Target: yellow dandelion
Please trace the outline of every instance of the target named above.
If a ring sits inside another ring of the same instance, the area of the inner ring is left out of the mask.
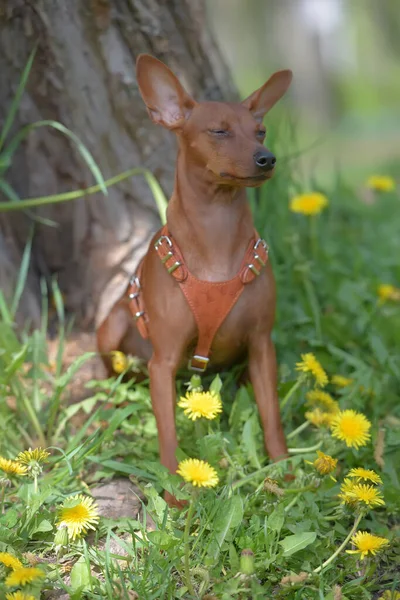
[[[379,298],[379,302],[382,303],[389,301],[400,301],[400,289],[391,284],[380,284],[377,289],[377,293]]]
[[[370,432],[371,424],[364,414],[363,414],[350,409],[342,411],[335,415],[332,424],[332,436],[345,442],[348,447],[352,447],[359,448],[359,447],[367,444],[370,438]]]
[[[369,481],[375,484],[382,484],[382,480],[380,476],[371,469],[357,468],[353,468],[348,473],[347,477],[354,478],[358,481],[362,480]]]
[[[48,451],[39,447],[39,448],[33,449],[33,451],[30,447],[27,451],[20,452],[16,458],[16,462],[17,461],[28,466],[32,462],[41,463],[45,463],[50,455]]]
[[[218,484],[219,480],[216,470],[205,461],[197,459],[185,459],[179,463],[177,473],[187,482],[198,487],[213,487]]]
[[[368,178],[366,183],[367,187],[378,191],[389,192],[395,190],[395,182],[393,178],[389,176],[381,175],[373,175]]]
[[[81,494],[65,500],[60,510],[59,517],[57,524],[58,528],[66,527],[69,535],[72,540],[86,534],[88,529],[94,530],[99,520],[98,512],[98,508],[93,499],[87,496]]]
[[[323,411],[319,408],[316,408],[312,410],[305,413],[305,418],[311,423],[317,427],[330,427],[332,424],[336,413],[334,413]]]
[[[27,467],[13,460],[7,459],[0,456],[0,469],[8,475],[13,476],[23,476],[27,474]]]
[[[35,582],[41,579],[45,576],[44,572],[40,568],[34,567],[21,567],[12,571],[8,576],[5,581],[6,586],[10,587],[17,586],[23,586],[27,584]]]
[[[13,555],[9,553],[5,552],[0,552],[0,563],[14,570],[19,568],[23,566],[19,559],[18,559]]]
[[[25,593],[20,591],[19,591],[7,594],[6,595],[6,600],[35,600],[34,596]]]
[[[331,377],[331,383],[336,386],[344,388],[352,384],[354,379],[346,377],[339,374],[336,374]]]
[[[377,506],[381,506],[385,504],[384,500],[380,491],[372,485],[353,483],[349,484],[349,480],[345,480],[345,481],[341,488],[341,494],[338,495],[342,499],[342,503],[351,504],[358,503],[362,505],[363,504],[369,508],[373,508]]]
[[[315,389],[307,392],[306,397],[308,404],[315,405],[319,405],[323,408],[329,412],[336,413],[340,411],[338,402],[334,400],[330,394],[321,390]]]
[[[309,216],[319,214],[328,204],[328,200],[326,196],[317,192],[312,193],[307,193],[298,195],[292,198],[290,204],[290,210],[293,212],[298,213]]]
[[[316,385],[320,387],[324,387],[328,382],[328,378],[323,368],[316,358],[312,353],[301,354],[301,361],[296,364],[296,370],[306,373],[312,374],[316,381]]]
[[[396,591],[393,591],[387,590],[383,593],[384,594],[377,599],[379,600],[400,600],[400,592]]]
[[[353,492],[354,486],[355,488],[356,483],[350,479],[345,478],[340,488],[340,492],[338,496],[340,500],[341,498],[342,504],[348,504],[352,505],[356,504],[357,500],[356,496]]]
[[[389,544],[389,540],[385,538],[374,535],[367,532],[359,531],[353,535],[351,539],[352,543],[356,546],[356,550],[347,550],[346,552],[350,554],[360,554],[360,558],[363,559],[369,554],[374,555],[384,547]]]
[[[312,463],[317,471],[322,475],[326,475],[332,473],[336,469],[338,461],[329,455],[327,455],[322,452],[318,450],[317,452],[318,458]]]
[[[222,412],[222,405],[220,397],[217,393],[213,392],[193,391],[187,393],[185,397],[181,397],[178,406],[184,409],[184,412],[187,417],[194,421],[199,418],[203,417],[210,420],[215,419],[218,414]]]
[[[109,354],[111,354],[111,359],[112,367],[115,373],[120,374],[125,371],[128,367],[129,362],[127,357],[123,352],[119,351],[113,351]]]

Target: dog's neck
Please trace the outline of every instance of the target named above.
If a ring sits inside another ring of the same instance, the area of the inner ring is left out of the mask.
[[[236,274],[254,231],[253,220],[244,188],[216,184],[214,175],[201,165],[190,163],[184,151],[180,150],[178,154],[174,189],[167,211],[167,219],[169,230],[176,240],[183,254],[189,270],[198,278],[216,281],[229,279]]]

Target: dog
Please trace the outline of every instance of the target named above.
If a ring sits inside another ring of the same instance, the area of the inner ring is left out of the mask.
[[[158,428],[160,460],[172,473],[177,469],[175,413],[176,395],[175,378],[178,371],[186,367],[197,372],[225,369],[246,358],[263,428],[266,451],[274,462],[287,456],[287,448],[281,422],[277,392],[277,372],[275,352],[271,338],[275,309],[275,284],[268,256],[268,247],[255,230],[245,191],[245,187],[258,187],[272,177],[276,167],[276,158],[264,145],[265,133],[263,118],[289,88],[292,78],[291,70],[278,71],[262,86],[241,103],[197,102],[187,93],[177,78],[165,64],[150,55],[142,54],[137,58],[136,71],[140,92],[151,120],[177,134],[178,148],[174,190],[167,208],[167,223],[151,240],[147,251],[126,291],[97,330],[97,344],[108,371],[112,372],[111,351],[118,350],[140,357],[148,362],[152,405]],[[167,492],[164,497],[171,506],[180,504]]]

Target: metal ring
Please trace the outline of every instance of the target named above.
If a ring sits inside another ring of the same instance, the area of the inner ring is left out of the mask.
[[[171,247],[172,247],[172,243],[169,237],[165,235],[163,235],[154,243],[154,247],[157,251],[163,240],[166,240],[167,244]]]
[[[264,249],[268,254],[269,250],[269,247],[265,240],[261,238],[259,238],[254,245],[253,249],[256,250],[257,250],[258,246],[261,245],[262,245]]]

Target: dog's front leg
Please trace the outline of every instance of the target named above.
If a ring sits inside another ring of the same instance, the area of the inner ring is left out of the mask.
[[[175,454],[177,447],[177,439],[175,421],[175,410],[176,396],[175,377],[178,365],[177,361],[171,361],[171,357],[160,357],[154,354],[149,363],[150,385],[150,390],[153,409],[155,416],[157,425],[159,441],[160,462],[169,469],[171,473],[175,473],[177,468],[177,462]],[[164,497],[169,505],[180,506],[183,505],[178,501],[170,493],[165,492]]]
[[[287,447],[282,426],[280,417],[279,402],[277,392],[277,371],[275,351],[272,341],[269,335],[255,337],[251,342],[249,350],[249,372],[254,391],[264,433],[264,439],[266,450],[273,461],[288,456]]]

